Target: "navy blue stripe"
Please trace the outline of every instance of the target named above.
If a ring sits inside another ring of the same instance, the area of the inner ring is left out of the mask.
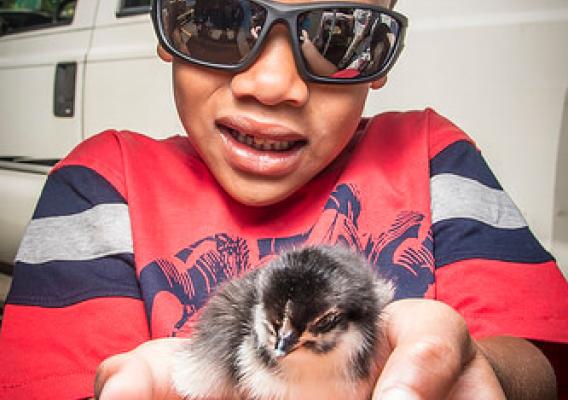
[[[33,218],[60,216],[74,214],[84,211],[91,208],[96,205],[104,203],[125,203],[124,199],[109,182],[96,172],[86,167],[80,166],[67,166],[55,171],[49,176],[43,190],[36,210],[34,214]]]
[[[493,174],[479,151],[468,141],[458,141],[449,146],[434,157],[430,162],[430,176],[446,173],[454,174],[473,179],[489,187],[502,190],[501,186]]]
[[[28,264],[20,262],[16,263],[13,282],[6,303],[13,304],[49,307],[63,307],[94,298],[101,297],[128,297],[142,299],[134,268],[133,254],[120,254],[97,259],[84,261],[53,261],[41,264]]]
[[[552,256],[543,248],[533,235],[528,228],[506,229],[496,228],[475,220],[455,218],[441,221],[433,224],[435,265],[438,268],[457,261],[477,258],[524,263],[540,263],[552,260]]]

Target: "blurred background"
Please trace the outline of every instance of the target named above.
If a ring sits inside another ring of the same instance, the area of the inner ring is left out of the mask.
[[[364,113],[369,116],[383,111],[433,108],[465,130],[477,143],[502,184],[520,208],[536,236],[557,258],[566,275],[568,267],[568,0],[477,0],[399,0],[397,9],[409,17],[410,23],[406,47],[383,90],[371,93]],[[0,0],[0,302],[8,290],[15,252],[50,167],[81,141],[107,128],[128,129],[163,137],[182,132],[173,104],[169,66],[159,61],[155,52],[156,44],[148,12],[150,0]]]

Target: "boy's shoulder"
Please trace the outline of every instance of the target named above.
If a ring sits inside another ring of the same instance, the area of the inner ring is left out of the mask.
[[[144,153],[161,152],[168,151],[177,152],[190,151],[191,148],[186,137],[178,135],[169,137],[164,139],[157,139],[145,134],[126,130],[106,130],[95,135],[83,141],[60,163],[55,167],[57,168],[64,165],[88,160],[94,158],[107,160],[117,157],[124,158],[129,153],[133,151]]]
[[[455,124],[431,108],[420,110],[388,112],[379,114],[369,119],[366,124],[367,135],[377,137],[384,146],[384,143],[399,149],[403,146],[415,141],[420,140],[428,146],[429,157],[433,158],[444,149],[456,142],[461,141],[465,141],[475,146],[474,141],[460,128]]]
[[[122,192],[121,188],[125,188],[125,171],[129,170],[146,169],[151,169],[155,163],[168,163],[173,164],[187,162],[187,158],[197,159],[195,152],[191,146],[187,137],[178,135],[162,139],[156,139],[144,134],[125,130],[106,130],[87,139],[82,142],[52,169],[51,174],[64,168],[73,167],[79,167],[91,169],[111,183],[117,189]]]

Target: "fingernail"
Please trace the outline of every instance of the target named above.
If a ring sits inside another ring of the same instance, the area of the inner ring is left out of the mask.
[[[378,397],[379,400],[421,400],[419,396],[415,393],[407,389],[398,387],[395,387],[387,389],[382,393]]]

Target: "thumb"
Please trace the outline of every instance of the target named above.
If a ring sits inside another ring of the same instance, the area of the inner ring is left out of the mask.
[[[95,399],[100,400],[148,400],[152,399],[152,374],[147,364],[136,357],[126,356],[124,353],[110,358],[101,364],[97,372],[95,383]]]
[[[95,400],[178,400],[182,398],[174,391],[171,380],[171,373],[174,355],[185,339],[165,338],[145,342],[132,351],[113,356],[102,362],[97,370],[95,381]]]
[[[436,338],[420,338],[422,340],[397,346],[391,354],[381,374],[373,395],[373,400],[430,400],[446,398],[457,379],[461,369],[462,357],[454,350]]]
[[[402,300],[393,303],[387,307],[385,321],[386,346],[391,348],[385,351],[390,352],[373,393],[373,400],[432,400],[446,398],[467,364],[474,358],[475,348],[463,319],[449,307],[436,301],[413,300]]]

